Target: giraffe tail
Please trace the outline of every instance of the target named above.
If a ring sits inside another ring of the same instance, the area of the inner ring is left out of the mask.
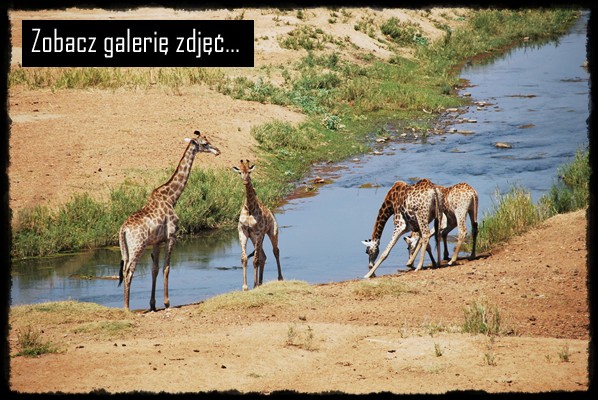
[[[119,233],[119,241],[121,249],[121,257],[119,275],[119,281],[118,286],[120,287],[123,281],[124,277],[124,269],[125,259],[128,260],[128,248],[126,240],[125,231],[122,227]]]
[[[123,268],[124,270],[124,260],[121,260],[120,263],[119,280],[118,286],[120,287],[123,281],[124,277]]]

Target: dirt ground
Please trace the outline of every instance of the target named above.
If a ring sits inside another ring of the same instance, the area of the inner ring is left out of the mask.
[[[584,211],[555,217],[489,255],[452,267],[375,278],[372,282],[399,281],[411,289],[399,296],[364,298],[354,293],[361,280],[314,286],[309,295],[298,296],[293,302],[255,308],[249,312],[229,310],[198,314],[196,305],[131,315],[136,324],[130,337],[109,341],[71,332],[68,325],[53,326],[39,322],[45,334],[64,346],[65,351],[33,358],[10,357],[10,389],[22,393],[58,392],[75,393],[103,390],[112,393],[142,391],[170,393],[231,390],[266,393],[282,390],[316,393],[327,391],[351,393],[389,392],[396,393],[442,393],[454,390],[480,390],[491,392],[587,391],[588,387],[589,317],[587,278],[586,215]],[[223,152],[220,157],[197,157],[196,166],[228,167],[241,158],[255,158],[250,128],[271,120],[300,122],[304,115],[275,105],[234,100],[200,85],[175,93],[159,87],[135,90],[31,90],[18,86],[9,92],[9,114],[13,121],[10,134],[10,203],[13,213],[40,204],[58,205],[74,193],[88,191],[101,198],[124,179],[143,179],[154,171],[174,168],[185,146],[183,139],[198,128]],[[354,9],[349,21],[329,24],[329,10],[315,10],[306,21],[350,40],[360,48],[383,58],[389,54],[379,43],[352,28],[367,13],[418,19],[430,37],[438,33],[431,19],[442,21],[443,10],[434,9],[426,20],[415,10]],[[293,12],[245,10],[244,18],[256,20],[256,37],[269,37],[256,42],[256,66],[292,62],[302,54],[279,48],[275,39],[301,22]],[[43,12],[43,18],[233,18],[244,10],[215,10],[191,13],[182,10],[144,9],[122,12],[69,9]],[[492,338],[455,332],[463,323],[463,308],[483,298],[501,311],[502,325],[511,333]],[[13,64],[18,64],[20,52],[20,19],[40,18],[40,12],[10,12],[13,32]],[[15,332],[9,332],[11,355],[18,351]],[[257,68],[232,72],[249,75],[260,73]],[[290,330],[296,333],[296,343],[289,345]],[[457,19],[448,17],[445,22],[454,24]],[[462,11],[448,10],[449,17]]]
[[[587,277],[586,212],[580,211],[551,218],[538,228],[516,238],[498,250],[472,261],[462,260],[458,266],[376,277],[371,283],[400,282],[408,289],[398,296],[365,297],[355,293],[362,280],[313,286],[308,294],[298,294],[292,301],[253,308],[248,311],[225,309],[198,313],[198,304],[154,312],[140,312],[132,315],[135,325],[131,336],[116,340],[104,340],[72,331],[79,321],[57,327],[39,321],[45,335],[66,348],[63,352],[34,358],[14,357],[10,359],[10,386],[13,391],[25,393],[52,392],[78,393],[102,390],[112,393],[139,391],[178,393],[182,392],[229,391],[269,393],[284,390],[312,393],[339,391],[346,393],[390,392],[395,393],[443,393],[456,390],[480,390],[488,392],[523,392],[584,391],[588,390],[589,322]],[[494,338],[458,332],[464,321],[463,309],[483,299],[499,310],[505,334]],[[17,351],[15,333],[11,332],[9,339],[12,355]],[[271,281],[259,290],[279,283]]]

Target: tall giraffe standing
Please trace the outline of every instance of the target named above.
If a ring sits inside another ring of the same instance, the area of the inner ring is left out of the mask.
[[[422,267],[428,242],[431,235],[429,225],[432,220],[436,220],[436,225],[441,220],[443,211],[440,193],[428,179],[422,179],[412,186],[400,181],[396,182],[387,194],[379,210],[375,223],[371,239],[361,242],[367,247],[366,252],[369,256],[369,272],[363,278],[368,278],[374,275],[375,271],[386,258],[400,236],[409,230],[421,233],[423,245],[420,259],[416,271]],[[380,258],[376,261],[379,251],[380,239],[386,222],[394,213],[394,228],[392,238]],[[440,259],[439,230],[435,229],[435,234],[439,259]],[[417,254],[418,246],[411,256],[407,264],[411,267]],[[437,264],[431,256],[434,267]]]
[[[441,234],[444,245],[444,259],[449,260],[448,265],[453,265],[457,259],[462,244],[467,234],[466,218],[468,214],[472,228],[472,251],[469,257],[470,261],[476,257],[476,244],[478,232],[477,213],[478,215],[478,195],[475,189],[465,182],[462,182],[450,187],[437,186],[443,194],[446,226],[441,226]],[[450,259],[447,243],[447,235],[456,227],[458,227],[458,238],[453,255]],[[419,239],[419,235],[415,232],[411,238],[404,238],[407,242],[410,256],[414,250]]]
[[[278,270],[278,280],[283,280],[279,258],[278,237],[278,224],[272,212],[258,200],[256,193],[251,181],[250,174],[256,166],[250,164],[249,160],[241,160],[238,167],[233,167],[233,170],[241,175],[246,192],[246,198],[240,214],[238,228],[239,236],[242,252],[241,259],[243,270],[243,290],[248,290],[246,269],[248,259],[251,255],[247,256],[246,248],[248,239],[251,240],[254,246],[254,262],[254,288],[262,284],[266,255],[263,249],[263,241],[266,234],[268,235],[272,244]]]
[[[124,306],[128,311],[129,305],[130,287],[137,263],[147,246],[152,244],[152,286],[150,304],[150,309],[155,312],[155,294],[156,280],[159,269],[160,244],[167,241],[167,249],[163,271],[164,279],[164,304],[167,309],[170,304],[168,293],[168,278],[170,266],[170,256],[175,243],[179,220],[174,208],[186,185],[195,156],[199,152],[206,152],[219,155],[220,151],[209,143],[207,139],[201,136],[200,131],[194,131],[196,137],[191,139],[187,138],[184,140],[189,143],[175,171],[169,180],[163,185],[155,189],[151,194],[145,206],[131,215],[120,228],[119,241],[122,258],[120,266],[119,286],[124,281]]]

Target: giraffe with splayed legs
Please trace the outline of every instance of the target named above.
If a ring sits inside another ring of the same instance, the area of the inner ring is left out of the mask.
[[[415,271],[421,270],[431,234],[429,227],[429,223],[435,220],[435,224],[441,223],[442,213],[442,201],[440,194],[433,183],[426,179],[422,179],[413,185],[400,181],[396,182],[388,192],[378,212],[371,238],[362,242],[367,247],[366,252],[369,256],[369,272],[363,278],[368,278],[374,276],[376,270],[387,257],[401,235],[410,230],[420,232],[422,239],[421,257]],[[394,228],[392,238],[383,253],[378,258],[380,240],[385,225],[391,215],[394,215]],[[409,267],[413,264],[419,247],[417,247],[408,262]],[[440,260],[440,253],[438,229],[435,229],[438,256]],[[434,267],[437,264],[431,256]]]
[[[442,193],[444,201],[445,219],[446,225],[441,226],[441,235],[444,246],[444,259],[449,260],[448,265],[451,266],[456,262],[461,246],[468,232],[466,223],[467,215],[469,215],[472,231],[472,250],[469,257],[469,261],[476,257],[476,246],[478,231],[477,215],[478,213],[478,195],[475,189],[465,182],[462,182],[450,187],[437,186]],[[456,227],[458,227],[458,236],[453,255],[450,259],[447,241],[448,234]],[[419,240],[419,236],[415,231],[410,238],[405,238],[411,255],[415,248]]]
[[[157,275],[159,271],[160,244],[166,242],[167,247],[163,271],[164,281],[164,304],[167,309],[170,305],[168,290],[168,281],[171,253],[175,244],[179,220],[174,208],[186,185],[195,156],[199,151],[219,155],[220,151],[209,143],[207,139],[201,135],[199,131],[194,131],[195,137],[191,139],[187,138],[184,140],[189,143],[174,173],[166,183],[153,191],[144,207],[129,216],[119,230],[119,242],[122,256],[119,277],[119,286],[124,282],[124,308],[129,310],[130,287],[137,263],[147,246],[152,245],[152,283],[150,305],[150,310],[155,311],[155,291]]]
[[[247,265],[248,259],[251,255],[247,256],[246,248],[248,240],[251,240],[254,246],[253,256],[254,274],[254,288],[262,284],[263,280],[263,273],[266,259],[266,255],[263,249],[263,240],[267,234],[273,246],[273,252],[276,260],[278,271],[278,281],[284,280],[283,279],[279,257],[278,238],[278,224],[272,212],[264,205],[259,200],[253,187],[250,175],[256,166],[250,164],[249,160],[241,160],[239,166],[232,167],[234,171],[240,174],[244,184],[246,193],[246,198],[240,214],[238,228],[240,242],[242,252],[241,259],[243,271],[243,291],[248,290],[247,279]]]

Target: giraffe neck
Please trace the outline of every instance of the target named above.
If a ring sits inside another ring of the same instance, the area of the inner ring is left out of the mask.
[[[245,185],[246,191],[246,196],[245,205],[250,212],[256,209],[259,205],[256,192],[252,184],[251,180],[252,179],[248,177],[248,181]]]
[[[383,231],[386,223],[390,217],[394,212],[392,205],[387,203],[386,199],[379,210],[378,215],[375,222],[372,234],[372,240],[380,240]]]
[[[176,204],[186,185],[197,150],[195,146],[190,143],[186,149],[175,171],[169,180],[159,188],[160,193],[167,198],[167,201],[174,207]]]

